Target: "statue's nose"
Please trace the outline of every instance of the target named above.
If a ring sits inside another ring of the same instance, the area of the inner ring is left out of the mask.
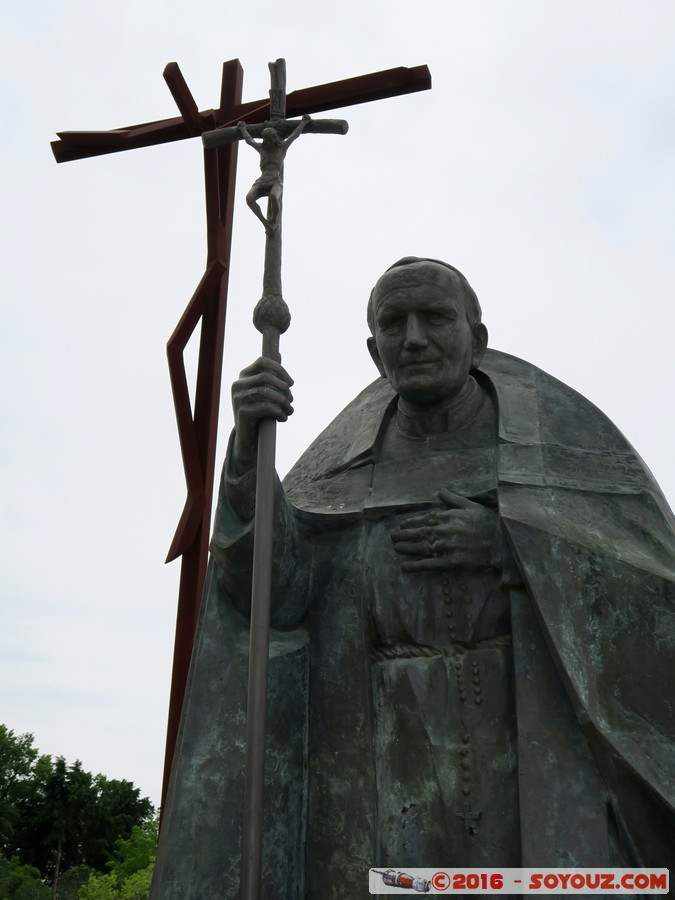
[[[427,343],[427,338],[423,323],[418,315],[412,313],[408,315],[406,323],[406,332],[404,346],[408,349],[412,349],[425,346]]]

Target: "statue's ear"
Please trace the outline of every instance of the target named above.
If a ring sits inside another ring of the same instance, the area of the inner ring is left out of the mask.
[[[486,327],[482,322],[474,327],[473,334],[473,351],[471,367],[474,369],[478,368],[482,359],[488,343],[488,332]]]
[[[378,351],[375,338],[371,336],[367,340],[367,346],[370,354],[379,372],[382,377],[387,377]]]

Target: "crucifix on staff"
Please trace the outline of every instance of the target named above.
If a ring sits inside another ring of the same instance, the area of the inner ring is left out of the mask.
[[[276,419],[268,416],[258,423],[254,538],[246,731],[246,755],[241,859],[242,863],[241,900],[257,900],[261,890],[265,763],[265,747],[273,542]],[[281,59],[269,64],[271,76],[271,120],[260,129],[261,145],[255,143],[243,122],[239,122],[234,132],[230,129],[203,136],[204,143],[212,146],[218,141],[244,140],[260,154],[261,176],[247,194],[247,203],[265,226],[266,237],[263,279],[263,294],[254,311],[253,322],[263,336],[262,356],[276,362],[280,360],[279,337],[290,325],[290,312],[282,296],[281,273],[281,218],[284,157],[289,146],[312,122],[305,114],[299,124],[285,120],[285,61]],[[313,123],[325,133],[346,134],[348,125],[340,119]],[[265,195],[269,198],[267,216],[263,215],[256,201]],[[279,130],[291,133],[284,139],[279,136]],[[270,390],[266,385],[260,385],[263,392]]]

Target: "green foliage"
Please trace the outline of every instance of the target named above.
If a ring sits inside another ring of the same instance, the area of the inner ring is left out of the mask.
[[[27,734],[18,736],[4,725],[0,725],[0,852],[9,857],[17,852],[17,831],[41,792],[44,782],[51,770],[51,762],[49,757],[39,755],[38,750],[33,747],[33,734]]]
[[[27,809],[29,814],[22,822],[23,828],[17,827],[16,834],[19,839],[17,851],[21,859],[36,866],[50,880],[59,877],[60,873],[75,866],[84,865],[102,872],[113,856],[117,839],[128,836],[135,825],[142,823],[152,813],[152,806],[148,798],[140,798],[140,791],[127,781],[110,780],[101,775],[93,776],[84,770],[79,760],[69,766],[60,756],[55,761],[51,772]]]
[[[88,882],[89,878],[93,873],[90,867],[82,865],[70,868],[61,875],[58,882],[58,900],[78,900],[80,888]]]
[[[92,775],[84,771],[79,760],[69,768],[62,756],[55,760],[52,772],[47,777],[41,794],[32,805],[30,820],[24,821],[24,831],[19,833],[22,839],[21,856],[39,868],[44,876],[57,878],[63,870],[89,862],[82,853],[82,845],[91,824],[92,786]]]
[[[32,772],[32,767],[37,756],[37,750],[32,748],[33,736],[29,734],[18,737],[3,724],[0,728],[0,836],[4,845],[10,840],[16,818],[15,807],[22,792],[21,789]]]
[[[118,839],[113,860],[107,863],[109,869],[121,883],[130,878],[133,874],[152,866],[155,858],[158,834],[158,818],[156,817],[140,826],[134,826],[128,839]]]
[[[154,858],[153,861],[145,868],[134,873],[127,878],[121,886],[120,894],[121,900],[148,900],[154,865]]]
[[[110,780],[98,774],[94,780],[95,799],[93,805],[94,815],[89,834],[89,840],[83,848],[88,864],[95,868],[103,870],[111,858],[115,855],[117,842],[131,835],[135,827],[142,826],[155,811],[149,799],[140,797],[140,790],[128,781]],[[156,834],[153,842],[156,846]]]
[[[80,888],[79,896],[79,900],[119,900],[120,894],[117,887],[117,880],[115,876],[111,874],[105,875],[91,875],[88,881],[84,886]]]
[[[21,864],[16,857],[9,858],[0,857],[0,900],[50,900],[52,891],[42,882],[39,870],[31,866]]]
[[[0,857],[0,900],[39,900],[53,896],[45,884],[58,885],[59,900],[74,900],[94,882],[102,881],[95,889],[118,892],[110,895],[119,898],[129,878],[152,866],[156,841],[156,824],[150,818],[154,811],[151,802],[129,781],[111,779],[84,771],[80,760],[69,766],[63,757],[40,756],[30,734],[19,736],[0,724],[0,852],[5,858]],[[113,869],[108,876],[100,875],[107,867]]]
[[[29,881],[23,881],[13,896],[11,900],[51,900],[52,896],[52,891],[44,885],[41,881],[33,880]]]
[[[134,826],[128,839],[121,838],[117,840],[113,859],[107,865],[111,872],[106,875],[92,875],[86,885],[80,889],[79,900],[147,900],[154,866],[158,829],[158,816],[138,826]]]
[[[154,858],[148,866],[133,873],[122,881],[118,881],[114,874],[96,876],[92,875],[86,885],[81,888],[79,894],[79,900],[148,900],[154,864]]]

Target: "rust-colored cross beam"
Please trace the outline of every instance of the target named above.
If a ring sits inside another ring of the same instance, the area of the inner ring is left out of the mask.
[[[51,143],[54,156],[58,163],[185,139],[209,129],[243,120],[253,124],[266,121],[269,111],[269,99],[237,104],[229,120],[222,109],[199,112],[195,104],[188,120],[183,116],[107,131],[68,131],[58,132],[60,140]],[[431,85],[431,75],[426,65],[411,68],[400,67],[295,91],[287,96],[287,116],[311,114],[429,89]],[[170,67],[178,68],[175,63],[170,63],[165,70],[165,76]],[[211,120],[215,125],[208,124],[206,120]]]
[[[206,570],[215,464],[215,455],[230,258],[237,151],[237,143],[204,150],[207,233],[206,271],[167,345],[168,362],[187,488],[187,499],[166,561],[182,557],[162,796],[164,804],[179,725]],[[237,59],[224,63],[219,108],[200,112],[176,63],[168,63],[163,74],[182,116],[108,131],[59,131],[60,140],[51,143],[57,163],[186,139],[243,120],[253,125],[269,119],[269,99],[245,103],[241,102],[243,71]],[[287,96],[288,116],[310,114],[429,89],[432,79],[426,65],[412,68],[401,67],[296,91]],[[194,411],[191,406],[182,354],[193,332],[201,323],[201,331]]]

